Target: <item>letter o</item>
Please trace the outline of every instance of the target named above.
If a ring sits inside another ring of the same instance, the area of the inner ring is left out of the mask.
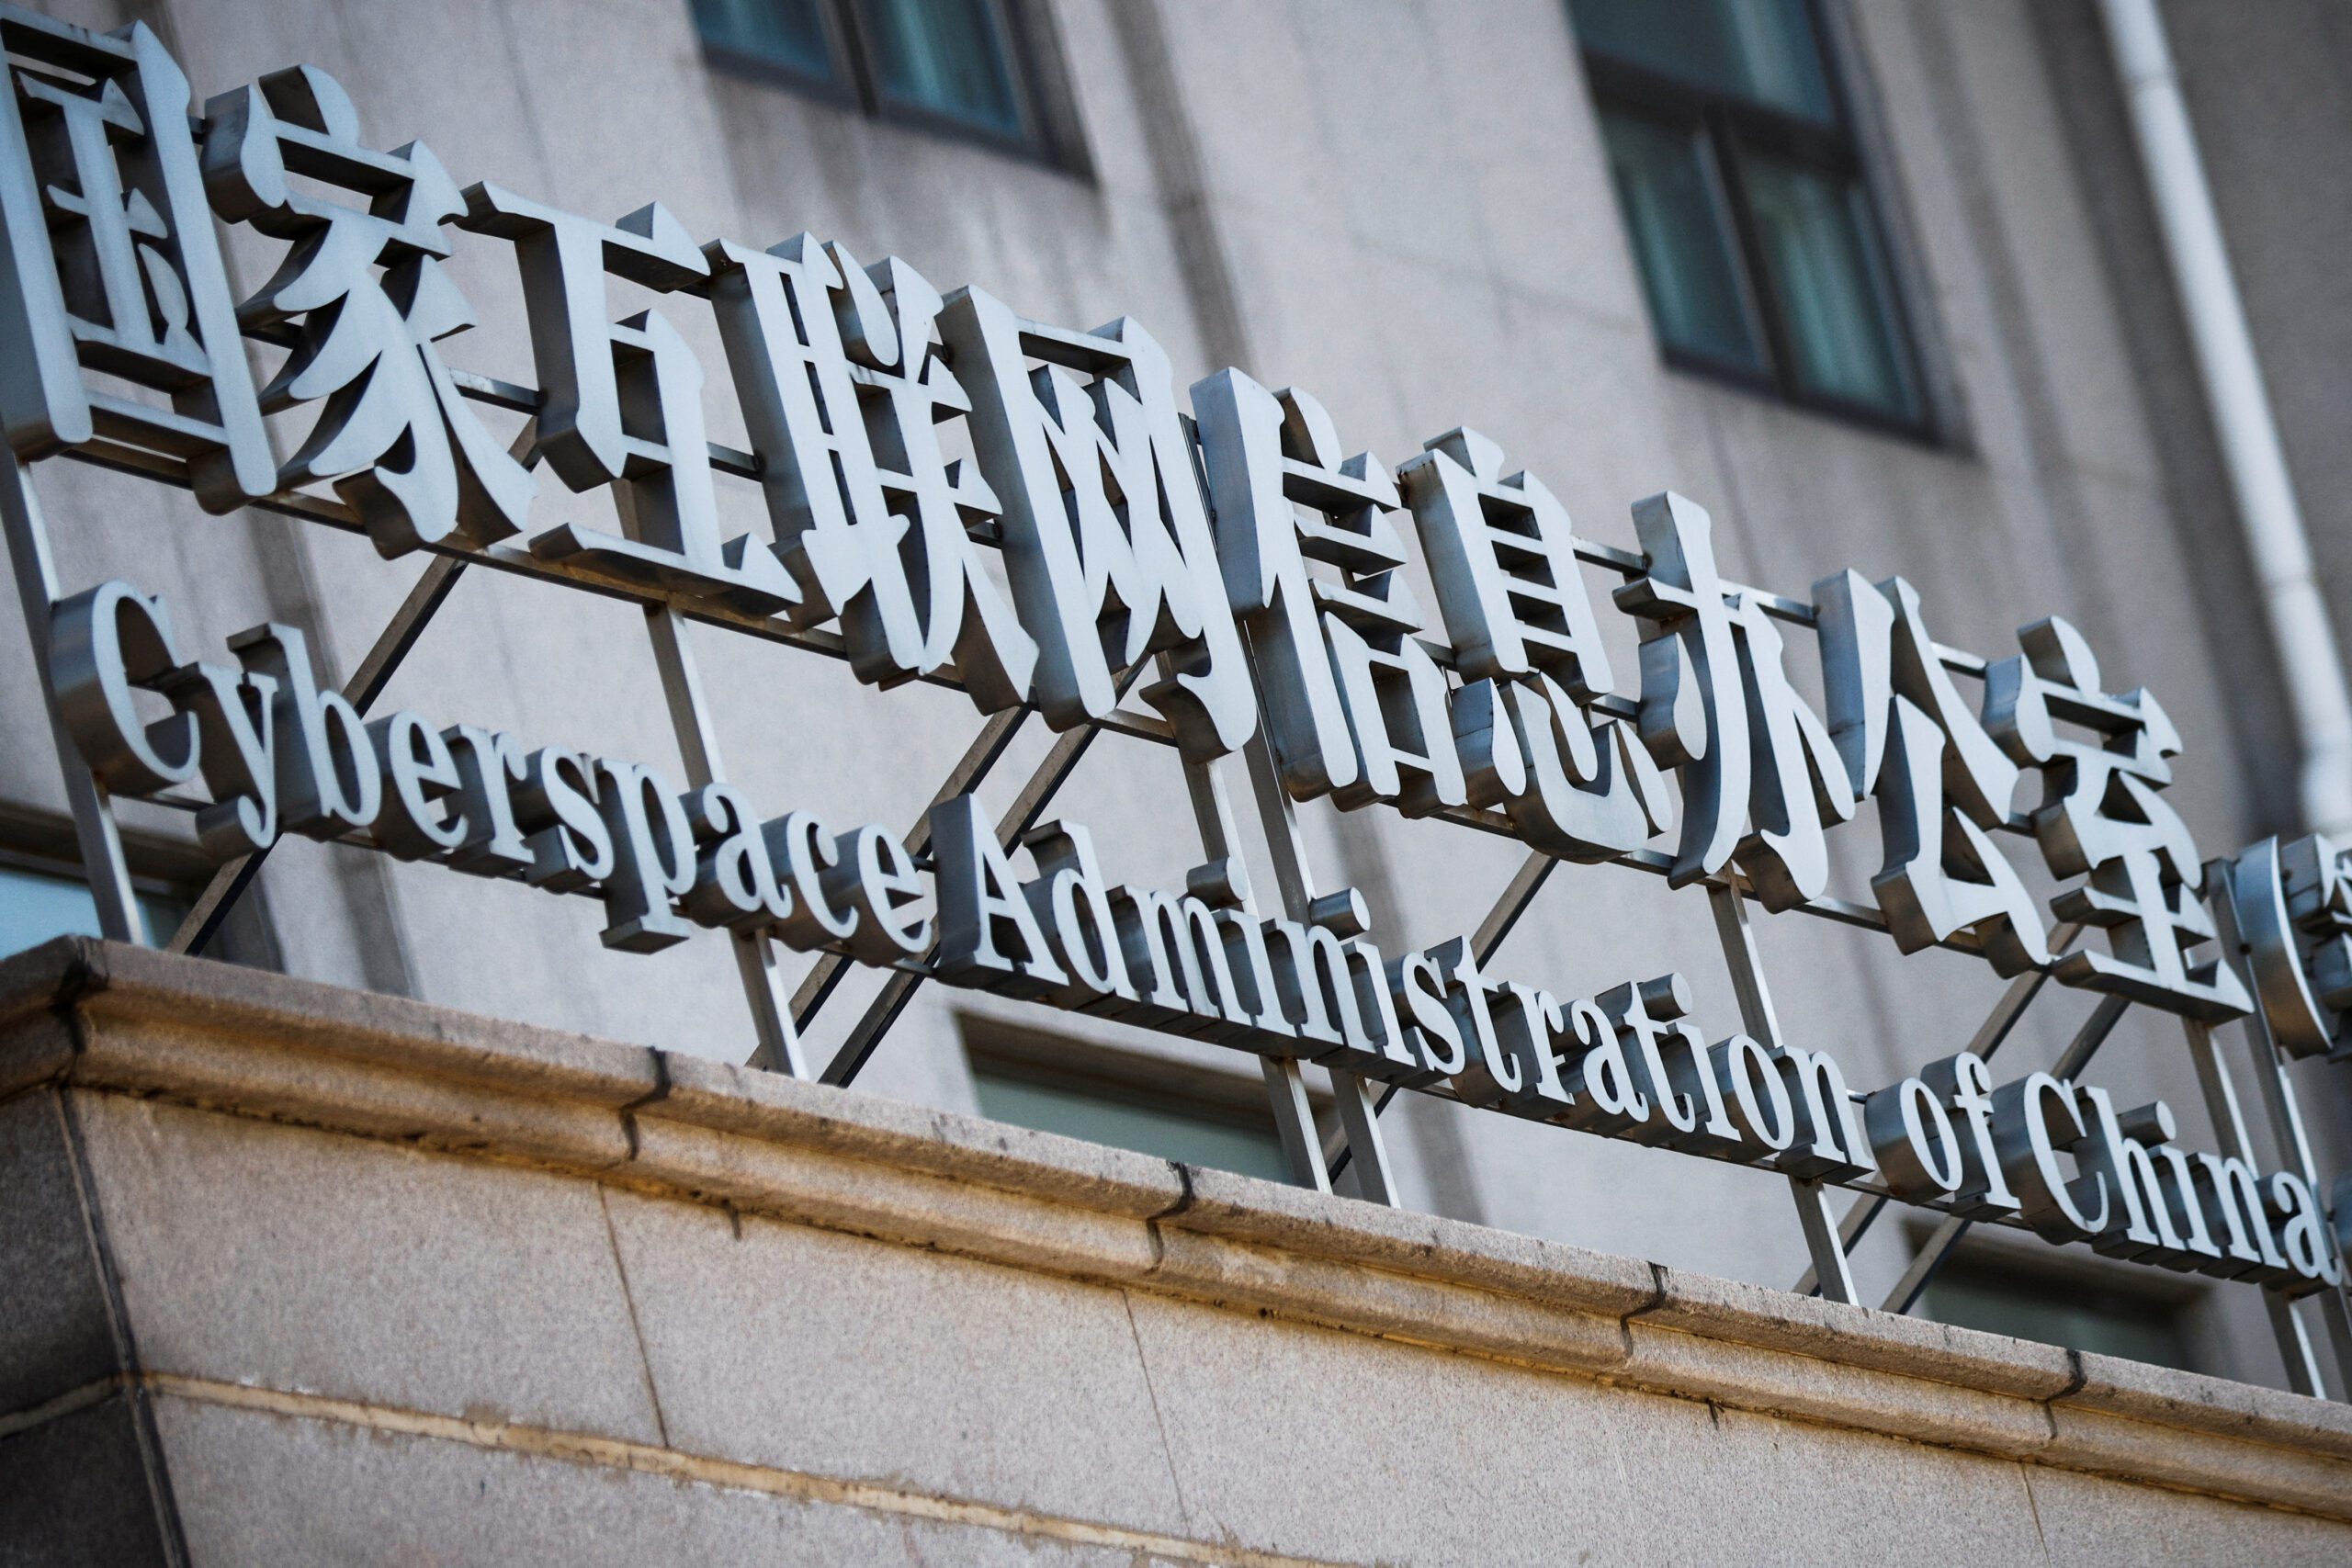
[[[1781,1074],[1760,1043],[1744,1033],[1736,1033],[1715,1048],[1727,1070],[1718,1074],[1730,1086],[1732,1100],[1726,1110],[1743,1134],[1771,1153],[1790,1148],[1796,1132],[1793,1108]]]
[[[1964,1171],[1962,1153],[1949,1112],[1926,1081],[1913,1076],[1867,1097],[1864,1111],[1865,1129],[1883,1175],[1897,1196],[1911,1201],[1925,1201],[1949,1196],[1959,1189]]]

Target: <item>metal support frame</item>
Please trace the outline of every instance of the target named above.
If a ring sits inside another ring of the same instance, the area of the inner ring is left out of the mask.
[[[468,564],[463,557],[434,556],[341,691],[361,716],[367,715],[450,592]],[[236,904],[258,874],[274,844],[221,863],[164,946],[165,951],[199,956],[215,938]]]
[[[1317,1135],[1313,1110],[1297,1060],[1260,1056],[1261,1069],[1288,1170],[1296,1184],[1329,1193],[1335,1173]],[[1222,766],[1217,762],[1197,762],[1187,759],[1183,764],[1184,778],[1204,857],[1211,862],[1239,856],[1241,848]],[[1259,909],[1254,888],[1244,888],[1240,908],[1246,919],[1258,919]]]
[[[1947,1214],[1913,1257],[1882,1304],[1883,1311],[1907,1314],[1974,1222],[1957,1214]],[[2068,1081],[2081,1072],[2123,1017],[2130,1005],[2125,997],[2105,996],[2049,1070],[2052,1077]]]
[[[673,606],[648,606],[645,619],[690,788],[698,790],[722,781],[725,768],[684,623]],[[763,931],[731,931],[730,943],[758,1040],[749,1064],[804,1079],[808,1076],[774,943]]]
[[[2183,1020],[2184,1034],[2222,1156],[2247,1161],[2257,1168],[2256,1153],[2225,1062],[2222,1060],[2211,1027],[2199,1021]],[[2263,1295],[2290,1387],[2298,1393],[2325,1398],[2325,1387],[2315,1346],[2291,1301],[2274,1288],[2263,1287]]]
[[[882,987],[819,1076],[821,1082],[844,1087],[853,1082],[927,976],[921,969],[898,969],[887,975]],[[1103,727],[1088,723],[1060,734],[998,824],[999,847],[1009,851],[1032,828]],[[962,789],[941,788],[933,803],[977,787],[1004,748],[1001,740],[975,767]],[[1123,699],[1146,668],[1140,662],[1121,672],[1115,682],[1116,694]],[[910,849],[928,846],[928,816],[906,840]],[[987,726],[967,753],[966,761],[971,763],[989,741]],[[827,985],[800,1017],[803,1028],[831,991]],[[1017,716],[997,716],[1016,724]],[[1011,739],[1009,724],[1002,740]]]
[[[442,596],[469,562],[638,604],[647,614],[666,683],[687,694],[672,704],[690,770],[718,775],[682,632],[689,619],[845,660],[844,638],[716,604],[688,603],[507,544],[430,546],[435,559],[345,692],[362,711],[398,664],[441,599],[417,600],[430,581]],[[25,463],[11,453],[11,483],[0,489],[0,512],[80,844],[105,932],[119,940],[141,941],[141,925],[111,806],[62,729],[48,679],[46,628],[58,589],[40,510]],[[1376,1119],[1396,1086],[1373,1101],[1361,1079],[1338,1073],[1343,1138],[1317,1139],[1296,1063],[1267,1066],[1278,1119],[1301,1178],[1324,1188],[1361,1146],[1374,1169],[1358,1177],[1364,1189],[1393,1201]],[[848,962],[840,953],[825,953],[785,1002],[768,943],[764,954],[738,953],[754,1011],[763,1017],[757,1065],[790,1066],[797,1037],[837,987]],[[1770,1045],[1780,1039],[1744,905],[1751,892],[1733,871],[1710,883],[1711,900],[1748,1031]],[[1825,1182],[1792,1179],[1816,1270],[1840,1299],[1853,1299],[1846,1252],[1890,1200],[1869,1184],[1844,1181],[1865,1195],[1837,1223],[1827,1213]],[[1061,736],[999,827],[1006,848],[1026,831],[1096,734],[1107,729],[1173,745],[1172,728],[1153,716],[1120,711]],[[822,1075],[826,1082],[849,1083],[925,976],[917,964],[898,967]],[[1299,914],[1313,896],[1289,803],[1276,785],[1269,797],[1253,754],[1252,773],[1288,909]],[[2272,1128],[2308,1179],[2315,1177],[2290,1084],[2273,1042],[2249,1035]],[[1003,754],[1030,709],[991,716],[933,800],[976,788]],[[259,866],[259,855],[222,867],[172,945],[198,950]],[[66,454],[91,465],[187,487],[186,466],[172,457],[101,438]],[[1482,962],[1498,947],[1555,863],[1532,854],[1479,929],[1476,943]],[[2188,1026],[2217,1123],[2245,1158],[2245,1123],[2208,1031]],[[326,495],[292,490],[253,502],[256,508],[356,533],[362,525],[348,506]],[[543,400],[537,390],[458,370],[452,378],[465,396],[535,417]],[[1984,1056],[2001,1043],[2047,976],[2040,972],[2016,981],[1977,1034]],[[2293,1376],[2317,1389],[2316,1358],[2290,1302],[2277,1296],[2273,1311]],[[1970,1222],[1948,1218],[1896,1289],[1906,1308]],[[1796,907],[1801,913],[1884,932],[1886,918],[1871,906],[1825,895]],[[2340,1365],[2352,1376],[2352,1321],[2342,1292],[2329,1292],[2323,1307]],[[1813,626],[1813,606],[1782,595],[1726,584],[1778,620]],[[1646,570],[1643,554],[1580,540],[1577,558],[1629,577]],[[756,456],[711,443],[712,466],[737,478],[758,478]],[[1438,814],[1458,824],[1515,837],[1498,813],[1459,807]],[[1672,857],[1643,849],[1611,863],[1666,875]],[[1935,655],[1953,671],[1982,676],[1984,660],[1939,644]],[[1938,945],[1976,953],[1980,945],[1963,931]],[[918,854],[928,843],[927,818],[904,840]],[[961,689],[951,671],[922,680]],[[2054,949],[2072,940],[2064,925],[2052,932]],[[2103,1005],[2093,1024],[2120,1015]]]
[[[6,453],[7,481],[0,487],[0,523],[4,523],[17,594],[76,835],[80,856],[105,938],[144,945],[148,940],[107,791],[92,773],[66,729],[50,671],[50,637],[52,611],[61,592],[48,534],[30,468],[11,447]]]
[[[1335,1156],[1316,1127],[1297,1058],[1261,1056],[1269,1096],[1295,1179],[1299,1184],[1330,1191],[1332,1179],[1352,1162],[1357,1196],[1393,1207],[1398,1202],[1393,1171],[1378,1123],[1378,1109],[1363,1077],[1334,1067],[1329,1073],[1344,1147]],[[1317,890],[1294,805],[1282,785],[1268,740],[1261,728],[1244,748],[1252,788],[1286,918],[1303,924],[1310,920]],[[1229,846],[1229,823],[1220,832]]]
[[[454,588],[458,577],[475,558],[463,552],[432,554],[425,569],[343,688],[343,694],[364,717]],[[235,857],[219,866],[165,946],[166,951],[199,956],[218,933],[236,904],[255,879],[274,843],[248,854]],[[535,408],[509,446],[510,454],[527,466],[536,466],[538,421]]]
[[[2046,971],[2035,970],[2014,977],[1963,1049],[1990,1062],[2051,978]],[[1839,1241],[1849,1253],[1894,1199],[1871,1194],[1857,1201],[1838,1222]],[[2085,928],[2077,922],[2063,922],[2051,931],[2050,945],[2054,958],[2070,950]],[[1818,1294],[1817,1277],[1810,1266],[1792,1288],[1797,1294]]]
[[[1776,1056],[1784,1046],[1741,889],[1728,875],[1707,885],[1712,909],[1746,1032]],[[1792,1175],[1787,1177],[1815,1272],[1825,1297],[1850,1304],[1858,1304],[1858,1297],[1837,1218],[1830,1211],[1827,1189],[1823,1179]]]
[[[2248,1016],[2243,1031],[2258,1094],[2263,1103],[2280,1168],[2292,1169],[2324,1202],[2327,1196],[2303,1122],[2286,1053],[2281,1049],[2266,1016],[2258,1006]],[[2352,1399],[2352,1270],[2335,1286],[2314,1292],[2343,1394]],[[2247,950],[2231,897],[2216,897],[2217,932],[2222,951],[2242,965]],[[2284,1354],[2290,1342],[2279,1317],[2294,1320],[2295,1305],[2278,1292],[2265,1292]],[[2298,1322],[2291,1341],[2315,1359],[2317,1353]],[[2230,874],[2222,862],[2208,866],[2208,878]],[[2296,1375],[2297,1357],[2288,1356],[2290,1376]],[[2324,1396],[2315,1381],[2312,1390],[2297,1390]]]

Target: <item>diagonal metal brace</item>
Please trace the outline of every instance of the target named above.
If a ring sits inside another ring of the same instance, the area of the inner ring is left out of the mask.
[[[2050,977],[2047,970],[2033,970],[2013,978],[1964,1049],[1989,1061],[2011,1033]],[[1838,1224],[1841,1245],[1850,1251],[1893,1200],[1882,1195],[1865,1195],[1849,1207]],[[2054,957],[2071,950],[2085,928],[2078,922],[2063,922],[2052,930],[2048,942]],[[1818,1294],[1817,1276],[1810,1266],[1792,1288],[1795,1294]]]
[[[1882,1304],[1883,1310],[1907,1314],[1973,1222],[1958,1214],[1947,1215],[1915,1255]],[[2083,1071],[2131,1005],[2125,997],[2111,995],[2104,997],[2049,1071],[2055,1077],[2069,1080]]]
[[[929,809],[977,787],[999,761],[1034,708],[1024,705],[991,715],[934,793],[920,818],[901,840],[910,857],[922,857],[928,852],[931,831]],[[824,953],[804,977],[790,1001],[797,1032],[803,1033],[849,971],[852,962],[843,953]]]
[[[436,554],[430,561],[342,691],[360,715],[367,715],[448,595],[468,564],[466,557]],[[273,844],[221,863],[164,947],[167,952],[200,956],[258,874]]]
[[[1530,853],[1473,934],[1471,946],[1476,960],[1482,967],[1491,959],[1530,906],[1538,892],[1560,861],[1538,850]],[[1352,1144],[1344,1126],[1325,1140],[1324,1152],[1330,1177],[1336,1179],[1351,1162]],[[1399,1084],[1385,1084],[1371,1108],[1371,1116],[1379,1117],[1400,1092]]]
[[[1009,852],[1030,829],[1102,730],[1100,724],[1088,723],[1060,734],[998,825],[999,847]],[[887,975],[882,988],[819,1077],[821,1082],[844,1087],[854,1080],[926,976],[922,974],[899,969]],[[1116,696],[1123,697],[1148,666],[1141,660],[1116,677]],[[997,716],[1014,720],[1026,709]],[[944,799],[963,791],[947,790],[936,798]],[[928,818],[920,832],[928,843]],[[980,746],[977,741],[967,761]]]

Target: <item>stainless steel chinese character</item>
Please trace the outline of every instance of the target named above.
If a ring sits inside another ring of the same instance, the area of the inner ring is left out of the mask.
[[[513,241],[528,301],[535,361],[544,400],[538,418],[537,451],[575,492],[611,485],[626,536],[568,523],[534,538],[533,552],[756,614],[771,614],[799,603],[802,592],[765,541],[748,536],[722,540],[702,404],[705,372],[690,346],[668,320],[652,310],[613,322],[607,275],[663,292],[701,287],[710,267],[676,220],[657,202],[611,224],[573,215],[489,185],[469,188],[465,227]]]
[[[2203,902],[2204,871],[2185,824],[2157,793],[2172,781],[2166,758],[2179,752],[2180,739],[2160,704],[2145,691],[2109,694],[2091,648],[2070,624],[2054,616],[2020,630],[2025,653],[1994,665],[1987,673],[1987,728],[2015,759],[2042,770],[2046,790],[2031,818],[2047,863],[2056,875],[2089,877],[2052,902],[2058,917],[2108,929],[2110,953],[2072,953],[2052,971],[2063,982],[2116,993],[2210,1021],[2241,1016],[2251,1005],[2243,985],[2218,955],[2193,960],[2190,953],[2214,937],[2213,919]]]
[[[455,537],[480,546],[523,529],[537,480],[485,427],[459,393],[435,344],[475,320],[441,265],[451,250],[443,224],[466,209],[458,189],[427,147],[414,141],[387,154],[363,146],[357,114],[338,83],[312,67],[297,67],[210,101],[204,156],[208,188],[220,213],[294,243],[275,277],[239,309],[241,323],[261,336],[300,321],[292,354],[261,395],[268,412],[326,400],[306,440],[278,475],[285,488],[327,479],[359,515],[380,552],[390,557]],[[322,186],[350,192],[357,204],[317,195]]]
[[[1444,673],[1415,635],[1423,628],[1418,603],[1402,578],[1405,547],[1388,515],[1401,502],[1393,476],[1369,453],[1345,457],[1329,416],[1311,396],[1294,388],[1274,394],[1235,369],[1196,383],[1193,395],[1216,516],[1218,547],[1232,609],[1247,626],[1273,758],[1285,787],[1297,799],[1329,794],[1344,807],[1387,800],[1410,816],[1467,802],[1467,789],[1453,742]]]
[[[803,235],[764,253],[720,241],[705,252],[713,265],[713,297],[737,391],[761,468],[779,551],[808,595],[793,618],[804,625],[839,616],[857,676],[885,687],[951,667],[984,712],[1010,706],[1028,697],[1037,649],[985,570],[968,527],[993,523],[1001,509],[976,467],[944,457],[937,425],[969,412],[971,403],[934,340],[942,297],[918,272],[894,257],[864,270],[842,248]]]
[[[143,22],[106,36],[11,7],[0,7],[0,45],[6,49],[8,89],[0,96],[0,400],[8,441],[25,457],[97,441],[119,442],[183,460],[201,504],[220,513],[273,491],[276,475],[188,128],[189,84]],[[85,378],[92,373],[168,398],[168,407]]]
[[[1115,673],[1157,652],[1167,652],[1177,673],[1143,690],[1146,699],[1172,723],[1186,756],[1204,761],[1237,749],[1252,734],[1258,716],[1193,460],[1164,351],[1138,323],[1125,319],[1088,333],[1025,321],[987,293],[967,288],[947,299],[939,324],[973,406],[970,420],[979,466],[1002,505],[1005,563],[1023,626],[1038,644],[1033,700],[1057,729],[1104,717],[1116,704]]]
[[[1633,516],[1649,570],[1614,592],[1619,606],[1648,622],[1640,649],[1642,738],[1659,764],[1677,770],[1681,784],[1681,833],[1668,883],[1679,887],[1716,873],[1732,858],[1747,820],[1750,761],[1747,705],[1741,687],[1732,619],[1713,553],[1711,520],[1702,507],[1668,491],[1635,503]]]
[[[1829,871],[1826,829],[1850,819],[1857,809],[1856,793],[1830,731],[1792,684],[1784,666],[1785,641],[1757,599],[1745,595],[1734,608],[1735,638],[1748,709],[1748,832],[1741,840],[1735,856],[1768,909],[1791,908],[1826,891]]]
[[[1474,431],[1457,430],[1433,440],[1399,471],[1458,670],[1466,683],[1452,699],[1453,728],[1473,803],[1502,806],[1527,843],[1562,858],[1598,861],[1641,846],[1671,818],[1663,777],[1633,732],[1620,720],[1590,715],[1587,705],[1613,686],[1610,665],[1577,560],[1570,518],[1548,488],[1523,472],[1504,478],[1501,448]]]
[[[1815,598],[1832,735],[1857,797],[1876,797],[1884,859],[1871,887],[1900,950],[1914,953],[1969,931],[1997,972],[2011,976],[2049,963],[2046,930],[2029,890],[1989,835],[2007,819],[2018,773],[1962,697],[1924,620],[1917,590],[1899,577],[1874,585],[1849,570],[1815,584]]]
[[[1657,763],[1674,769],[1680,784],[1682,832],[1669,882],[1679,886],[1716,874],[1735,860],[1769,908],[1788,909],[1821,894],[1828,884],[1826,827],[1850,818],[1857,804],[1854,786],[1827,727],[1803,699],[1785,673],[1785,642],[1759,602],[1723,582],[1713,558],[1711,520],[1704,509],[1669,492],[1637,503],[1634,513],[1648,570],[1616,592],[1617,603],[1651,624],[1641,646],[1641,736]]]

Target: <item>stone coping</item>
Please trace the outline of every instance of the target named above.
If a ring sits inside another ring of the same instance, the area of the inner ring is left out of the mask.
[[[590,1177],[601,1182],[1068,1277],[1227,1306],[1790,1418],[2352,1519],[2352,1406],[1841,1304],[1158,1158],[731,1066],[122,944],[67,937],[0,963],[0,1100],[43,1082],[133,1095]]]

